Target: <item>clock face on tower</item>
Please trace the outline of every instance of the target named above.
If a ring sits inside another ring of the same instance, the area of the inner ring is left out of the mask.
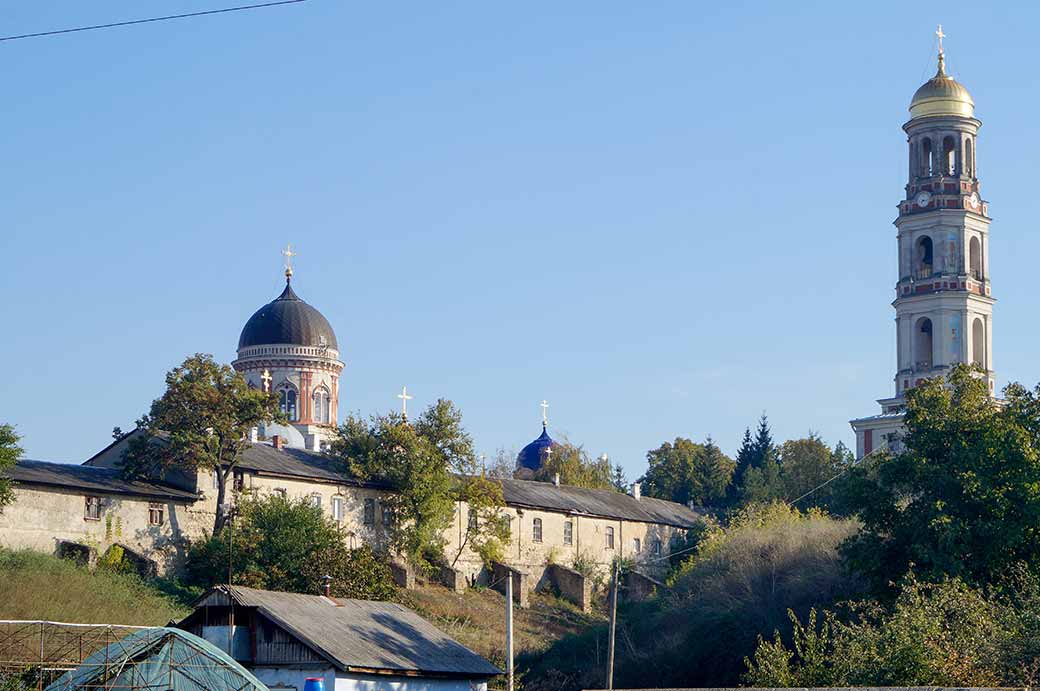
[[[925,190],[926,191],[921,191],[916,195],[914,200],[918,207],[923,207],[927,206],[931,199],[931,193]]]
[[[967,200],[969,207],[976,210],[979,206],[979,198],[977,194],[973,192]]]

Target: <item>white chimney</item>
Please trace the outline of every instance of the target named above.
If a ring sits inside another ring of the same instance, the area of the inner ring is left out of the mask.
[[[559,487],[560,485],[560,475],[559,473],[555,473],[553,477],[553,483],[555,487]]]
[[[259,436],[257,427],[252,427],[249,432],[249,441],[254,444],[258,442],[258,436]]]
[[[632,496],[637,500],[641,499],[641,483],[636,482],[632,484]]]

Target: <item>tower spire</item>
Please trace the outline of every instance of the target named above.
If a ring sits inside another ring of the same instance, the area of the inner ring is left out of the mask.
[[[937,27],[935,34],[938,39],[938,68],[936,77],[946,77],[945,64],[945,56],[943,44],[943,39],[947,36],[943,33],[941,22]]]
[[[291,243],[287,243],[287,248],[280,253],[286,257],[285,277],[288,284],[291,280],[293,273],[292,267],[291,265],[292,257],[297,256],[298,253],[293,252],[291,249]]]

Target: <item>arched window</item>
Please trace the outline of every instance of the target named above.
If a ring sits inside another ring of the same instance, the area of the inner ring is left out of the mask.
[[[542,519],[538,518],[534,518],[532,524],[532,538],[533,542],[542,542]]]
[[[330,423],[330,407],[329,403],[330,399],[328,391],[323,387],[319,387],[314,391],[313,398],[313,420],[318,423]]]
[[[279,392],[279,406],[282,413],[285,414],[290,421],[295,421],[298,419],[297,412],[297,395],[295,389],[288,387],[283,387]]]
[[[973,321],[972,328],[972,363],[978,365],[986,370],[985,346],[986,348],[985,327],[982,318],[977,318]]]
[[[973,143],[970,137],[965,139],[964,146],[963,166],[964,170],[964,174],[970,177],[974,175]]]
[[[933,157],[932,143],[930,138],[924,138],[922,142],[922,154],[921,158],[922,174],[929,176],[934,174],[935,167]]]
[[[933,357],[933,331],[931,319],[923,318],[918,321],[915,331],[915,369],[919,371],[926,371],[932,369]]]
[[[969,245],[969,260],[970,274],[977,280],[982,280],[982,269],[981,246],[980,240],[977,236],[973,236],[970,240]]]
[[[943,139],[942,159],[943,175],[956,175],[956,145],[955,140],[952,136],[948,136]]]
[[[933,244],[931,238],[927,236],[922,236],[917,242],[915,246],[916,250],[916,273],[918,278],[927,278],[931,276],[933,272]]]

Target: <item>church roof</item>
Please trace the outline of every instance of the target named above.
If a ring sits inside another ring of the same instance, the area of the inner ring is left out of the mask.
[[[517,459],[517,470],[524,469],[534,471],[540,470],[546,458],[546,450],[556,445],[556,442],[548,435],[546,426],[543,422],[543,429],[541,435],[533,441],[525,446],[519,453]]]
[[[262,307],[250,317],[242,330],[238,346],[239,350],[251,346],[273,344],[286,344],[319,347],[325,346],[338,351],[338,343],[334,332],[329,322],[318,310],[299,298],[292,289],[291,281],[287,279],[286,286],[282,293],[273,301]]]
[[[915,92],[909,108],[912,118],[948,116],[974,117],[974,102],[968,90],[961,84],[945,73],[945,55],[941,51],[938,57],[938,67],[936,75],[926,82]]]

